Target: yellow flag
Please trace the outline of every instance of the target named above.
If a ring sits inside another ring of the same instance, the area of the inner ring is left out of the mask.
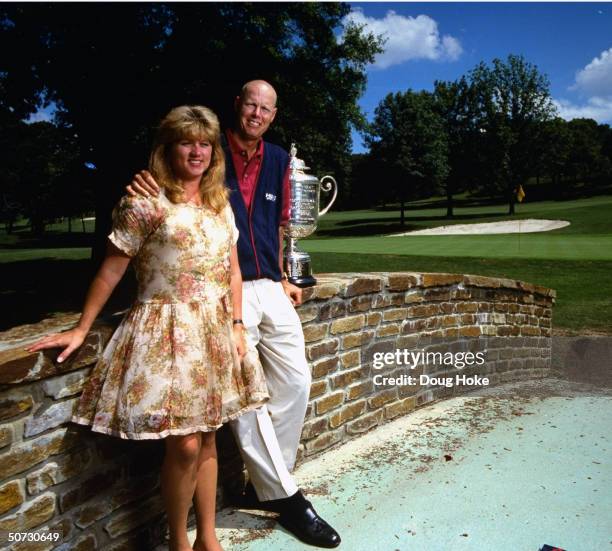
[[[519,203],[522,202],[526,195],[522,187],[522,185],[519,185],[517,189],[517,199]]]

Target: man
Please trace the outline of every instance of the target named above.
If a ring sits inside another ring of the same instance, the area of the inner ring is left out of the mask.
[[[286,151],[261,139],[277,114],[275,89],[263,80],[254,80],[245,84],[235,102],[236,119],[234,128],[226,132],[225,151],[227,184],[231,191],[230,199],[239,231],[238,252],[243,281],[243,320],[233,320],[244,324],[250,344],[257,349],[265,372],[270,398],[267,405],[241,416],[230,423],[251,479],[237,505],[279,512],[279,523],[304,542],[322,547],[336,547],[341,542],[338,533],[317,515],[311,503],[304,498],[290,473],[294,465],[310,390],[311,375],[304,353],[304,339],[300,320],[294,308],[301,303],[302,290],[288,282],[282,267],[283,226],[287,224],[289,209],[289,188],[288,155]],[[128,192],[157,193],[158,189],[150,174],[145,171],[135,177]]]

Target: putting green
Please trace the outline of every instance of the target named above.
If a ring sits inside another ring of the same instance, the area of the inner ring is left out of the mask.
[[[355,238],[341,238],[320,240],[312,239],[300,241],[300,247],[309,252],[328,252],[370,254],[381,254],[470,257],[483,258],[530,258],[576,260],[612,260],[612,235],[552,234],[537,234],[468,235],[424,236],[396,237],[378,236]]]

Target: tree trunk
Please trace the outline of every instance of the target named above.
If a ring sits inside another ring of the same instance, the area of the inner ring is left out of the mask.
[[[405,225],[405,202],[403,198],[402,197],[401,201],[400,223],[403,228]]]
[[[508,214],[510,215],[514,215],[515,213],[516,192],[518,191],[518,188],[514,189],[511,185],[510,187],[509,202],[509,207]]]
[[[83,233],[86,233],[86,227],[83,214],[81,214],[81,218],[82,226]]]
[[[71,216],[68,216],[68,233],[72,233],[72,227],[71,220]]]
[[[447,188],[447,210],[446,217],[451,219],[454,215],[453,208],[454,207],[453,202],[453,190],[452,188],[448,183]]]

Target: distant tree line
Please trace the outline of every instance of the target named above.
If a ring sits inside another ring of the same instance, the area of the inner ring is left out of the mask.
[[[0,9],[0,115],[0,218],[9,228],[19,216],[29,219],[34,232],[41,232],[49,221],[95,209],[98,250],[103,250],[112,208],[135,171],[145,167],[155,123],[174,105],[202,102],[217,112],[225,126],[233,118],[233,100],[244,82],[255,77],[270,80],[279,92],[279,113],[268,138],[288,148],[291,142],[298,142],[298,154],[316,174],[332,173],[340,183],[339,208],[373,206],[385,201],[401,202],[403,212],[407,201],[445,193],[450,217],[456,194],[469,191],[505,198],[513,213],[516,188],[532,178],[550,180],[560,196],[578,182],[594,182],[610,177],[612,142],[609,127],[590,120],[564,121],[556,117],[546,77],[519,55],[479,65],[455,82],[436,82],[433,92],[406,91],[390,94],[381,101],[372,123],[368,125],[357,103],[366,86],[366,67],[383,48],[385,40],[343,20],[352,8],[346,3],[291,3],[4,3]],[[22,122],[42,107],[52,104],[58,109],[53,124]],[[351,155],[351,129],[365,132],[369,154]]]
[[[348,203],[352,206],[372,206],[391,201],[400,203],[403,222],[405,202],[438,194],[446,196],[447,216],[453,216],[454,195],[467,191],[506,200],[509,214],[513,214],[518,186],[528,187],[526,182],[546,178],[550,184],[547,192],[551,198],[571,194],[577,183],[590,185],[609,184],[612,179],[612,131],[609,126],[589,119],[575,119],[568,122],[558,117],[551,97],[547,78],[521,56],[510,55],[505,61],[495,59],[490,66],[482,62],[466,75],[453,82],[435,82],[433,92],[411,90],[388,94],[379,104],[366,135],[369,153],[355,156]]]
[[[227,126],[233,117],[233,101],[245,81],[260,77],[273,83],[279,94],[279,112],[269,139],[287,148],[297,141],[298,153],[317,174],[332,173],[341,181],[346,181],[351,167],[351,129],[363,129],[366,122],[356,103],[366,85],[365,68],[382,49],[382,40],[343,19],[351,9],[347,3],[69,3],[45,3],[5,3],[0,6],[0,113],[23,120],[43,105],[53,102],[58,110],[55,122],[75,139],[76,166],[92,163],[96,170],[89,171],[96,213],[96,230],[100,251],[108,231],[110,212],[134,172],[146,166],[154,126],[172,106],[195,103],[210,106]],[[12,141],[12,133],[2,128],[2,140]],[[24,178],[13,187],[26,185]]]
[[[47,224],[64,218],[68,218],[68,231],[72,230],[71,223],[73,218],[82,217],[94,210],[92,179],[92,173],[79,160],[80,156],[77,138],[68,128],[45,122],[26,123],[9,111],[0,112],[0,167],[0,222],[4,224],[7,232],[12,233],[16,221],[27,218],[32,234],[39,235],[43,233]]]

